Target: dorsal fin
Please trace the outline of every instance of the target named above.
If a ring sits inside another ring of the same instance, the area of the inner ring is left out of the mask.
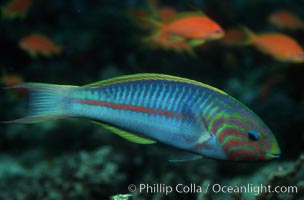
[[[242,42],[240,42],[240,45],[251,45],[253,43],[253,39],[257,38],[256,37],[256,34],[247,27],[242,25],[239,25],[241,32],[242,30],[245,36]]]
[[[140,74],[126,75],[109,79],[93,83],[83,86],[84,87],[94,88],[113,84],[120,83],[135,81],[144,80],[161,80],[174,81],[192,84],[207,88],[219,93],[226,95],[228,95],[226,93],[216,88],[211,86],[194,80],[168,75],[163,74],[147,73],[142,73]]]
[[[132,133],[126,131],[110,125],[108,124],[96,121],[92,121],[92,119],[90,122],[102,127],[112,132],[129,141],[139,144],[152,144],[157,143],[156,141],[149,139],[137,136]]]
[[[207,17],[207,15],[201,11],[199,10],[195,11],[189,11],[181,12],[171,17],[167,20],[166,19],[165,23],[168,24],[175,21],[185,18],[192,17]]]

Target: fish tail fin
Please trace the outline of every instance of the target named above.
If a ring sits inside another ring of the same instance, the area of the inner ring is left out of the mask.
[[[254,32],[249,29],[248,27],[244,26],[241,25],[240,28],[244,33],[245,37],[244,37],[243,41],[240,42],[239,45],[243,46],[252,44],[254,38],[256,37]]]
[[[157,46],[159,43],[159,37],[160,37],[162,33],[160,30],[156,30],[154,31],[149,35],[142,38],[141,42],[150,46]]]
[[[69,101],[68,95],[72,88],[74,88],[77,86],[67,86],[51,84],[33,83],[22,83],[15,86],[10,87],[7,89],[26,89],[29,93],[29,111],[26,117],[10,121],[6,121],[2,123],[35,123],[43,121],[62,118],[69,117],[74,117],[69,111],[68,105]]]
[[[153,26],[154,29],[161,29],[163,27],[163,23],[159,21],[154,18],[148,17],[146,17],[142,19],[144,20],[144,21],[148,23],[152,26]]]

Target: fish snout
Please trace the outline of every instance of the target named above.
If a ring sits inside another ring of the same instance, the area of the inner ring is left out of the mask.
[[[265,153],[265,157],[267,161],[268,160],[279,158],[281,154],[281,151],[279,146],[278,143],[274,137],[274,139],[272,143],[271,147],[269,151]]]
[[[288,59],[289,60],[295,63],[303,63],[304,61],[304,52],[302,52],[300,53],[295,56],[289,56]]]
[[[215,39],[219,39],[223,37],[224,36],[224,32],[221,28],[217,28],[219,29],[216,29],[212,35],[212,38]]]

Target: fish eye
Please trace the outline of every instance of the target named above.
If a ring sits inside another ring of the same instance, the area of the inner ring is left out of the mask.
[[[253,141],[257,141],[259,138],[259,133],[255,130],[251,130],[248,132],[248,136],[249,140]]]
[[[217,33],[221,33],[223,31],[220,29],[218,29],[214,32]]]

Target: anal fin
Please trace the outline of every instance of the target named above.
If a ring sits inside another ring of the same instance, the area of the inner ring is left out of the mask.
[[[116,127],[112,126],[108,124],[97,121],[95,121],[91,120],[90,122],[102,127],[107,130],[112,132],[121,137],[129,141],[139,144],[153,144],[157,143],[156,141],[149,139],[137,136],[132,133],[126,131]]]

